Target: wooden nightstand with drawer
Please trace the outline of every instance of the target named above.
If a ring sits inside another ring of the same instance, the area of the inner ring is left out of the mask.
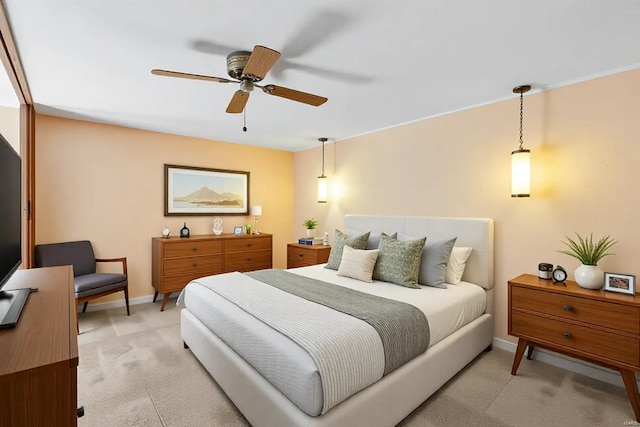
[[[331,250],[331,246],[319,245],[305,245],[292,243],[287,245],[287,268],[292,268],[308,266],[325,263],[328,261],[329,255]]]
[[[620,372],[636,418],[640,422],[640,398],[634,372],[640,371],[640,297],[580,288],[574,281],[568,281],[563,285],[540,279],[536,276],[525,274],[508,281],[508,333],[519,338],[511,373],[515,375],[525,351],[528,346],[527,358],[530,359],[534,348],[539,347],[598,364]]]

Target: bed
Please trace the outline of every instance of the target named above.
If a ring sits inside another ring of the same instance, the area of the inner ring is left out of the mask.
[[[454,218],[346,215],[344,228],[349,234],[370,232],[412,236],[427,236],[429,242],[456,237],[455,246],[472,248],[459,285],[446,285],[444,289],[425,287],[417,291],[378,281],[371,284],[340,276],[322,265],[289,270],[301,281],[317,279],[360,292],[368,292],[387,299],[407,302],[428,314],[430,335],[428,349],[380,377],[370,378],[352,396],[349,391],[333,400],[323,392],[324,381],[329,382],[329,375],[319,378],[317,362],[303,346],[265,323],[261,315],[270,317],[281,312],[294,316],[290,308],[281,310],[268,306],[266,293],[281,292],[257,283],[251,278],[238,272],[198,279],[188,285],[180,299],[185,305],[181,312],[181,332],[184,342],[252,425],[261,426],[327,426],[344,425],[389,426],[396,425],[480,353],[491,346],[493,335],[493,220],[480,218]],[[236,289],[248,289],[254,298],[257,314],[246,308],[240,309],[234,301]],[[218,295],[209,288],[225,286],[232,295]],[[469,300],[456,309],[456,300]],[[290,301],[299,297],[286,294]],[[322,312],[328,319],[335,315]],[[369,333],[365,324],[363,334]]]

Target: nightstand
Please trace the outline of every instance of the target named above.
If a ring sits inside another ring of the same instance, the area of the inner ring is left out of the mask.
[[[530,359],[534,348],[539,347],[601,365],[620,372],[636,418],[640,422],[640,398],[634,372],[640,371],[640,297],[586,289],[579,287],[574,281],[568,281],[564,284],[555,284],[551,281],[540,279],[536,276],[525,274],[508,281],[508,334],[518,337],[518,343],[513,363],[511,374],[515,375],[527,346],[527,358]]]
[[[306,245],[291,243],[287,245],[287,268],[292,268],[308,266],[325,263],[328,261],[331,248],[330,246],[320,245]]]

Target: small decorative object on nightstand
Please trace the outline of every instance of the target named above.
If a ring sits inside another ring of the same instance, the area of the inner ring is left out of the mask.
[[[538,347],[581,359],[620,371],[636,420],[640,421],[640,397],[634,372],[640,372],[640,297],[612,293],[582,288],[575,281],[566,280],[566,286],[558,287],[548,281],[529,274],[524,274],[508,281],[508,334],[519,338],[512,366],[511,375],[516,374],[524,353],[528,346],[527,358],[530,359],[535,348]]]
[[[328,261],[329,255],[331,250],[331,246],[319,245],[306,245],[294,243],[290,243],[287,247],[287,268],[292,268],[308,266],[325,263]]]
[[[602,289],[604,282],[604,273],[597,265],[600,260],[606,256],[611,255],[608,250],[618,242],[610,236],[606,236],[593,243],[593,233],[586,237],[583,237],[576,233],[577,241],[565,236],[566,240],[562,242],[568,249],[557,251],[577,259],[582,263],[574,272],[574,276],[575,280],[581,287],[589,289]]]
[[[169,228],[165,227],[162,230],[161,235],[162,233],[162,237],[166,238],[170,237],[170,232]]]
[[[315,236],[315,230],[318,224],[318,221],[314,218],[309,218],[305,220],[304,219],[303,225],[306,229],[306,237],[309,238],[314,238]]]
[[[239,236],[243,235],[243,227],[241,226],[235,226],[234,229],[234,234],[235,236]]]

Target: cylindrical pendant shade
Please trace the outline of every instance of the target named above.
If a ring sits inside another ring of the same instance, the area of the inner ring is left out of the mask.
[[[526,149],[519,149],[511,153],[511,197],[530,197],[530,150]]]
[[[327,201],[328,189],[328,180],[326,176],[322,175],[318,177],[317,199],[318,203],[326,203]]]

